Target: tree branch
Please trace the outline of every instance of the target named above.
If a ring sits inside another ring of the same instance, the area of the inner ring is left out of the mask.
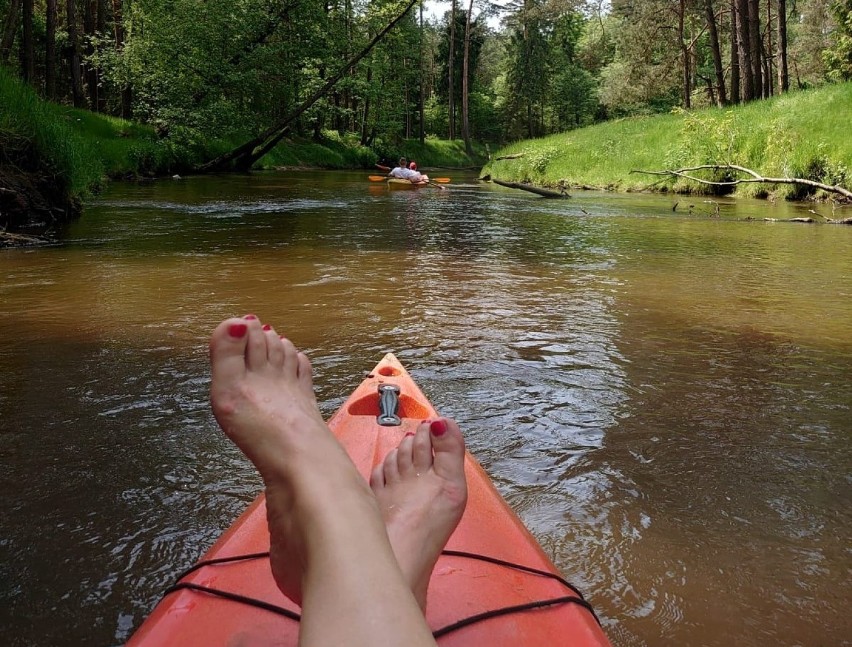
[[[852,191],[838,185],[831,185],[802,178],[781,178],[765,177],[748,168],[732,164],[708,164],[691,167],[687,167],[674,170],[651,171],[643,170],[631,170],[631,173],[640,173],[644,174],[681,177],[702,184],[714,186],[734,186],[746,183],[791,184],[797,184],[821,189],[828,192],[839,194],[852,201]],[[740,178],[728,181],[714,181],[702,179],[689,174],[691,172],[700,170],[732,170],[749,175],[751,178]]]

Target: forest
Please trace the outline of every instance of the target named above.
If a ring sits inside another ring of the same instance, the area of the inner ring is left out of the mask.
[[[818,188],[849,186],[848,148],[833,154],[849,115],[845,90],[826,99],[827,115],[808,132],[801,131],[802,117],[809,123],[811,97],[791,106],[758,111],[756,124],[741,123],[751,112],[743,109],[789,93],[847,86],[852,76],[852,0],[325,0],[0,0],[0,228],[7,234],[33,225],[40,230],[67,222],[81,213],[82,199],[98,190],[107,177],[143,177],[289,166],[363,169],[414,151],[422,165],[479,168],[508,146],[534,139],[542,148],[514,167],[502,166],[503,180],[563,185],[566,177],[576,184],[623,190],[630,167],[614,175],[613,158],[588,165],[566,144],[541,139],[626,119],[679,114],[686,130],[700,108],[738,106],[737,130],[762,141],[739,139],[740,160],[679,153],[680,168],[710,164],[750,164],[754,173],[800,177]],[[705,147],[734,150],[731,116],[715,124],[695,116],[694,135],[709,139]],[[668,156],[676,131],[634,141],[633,148],[648,148],[656,169]],[[754,151],[793,151],[762,160]],[[603,134],[601,151],[610,150],[612,136]],[[697,139],[679,146],[684,150],[701,148]],[[715,179],[733,180],[726,170]]]
[[[7,0],[0,1],[0,64],[49,100],[152,125],[160,137],[188,147],[219,137],[237,141],[278,142],[283,134],[309,138],[340,137],[388,154],[401,139],[462,139],[469,151],[472,141],[501,144],[573,129],[613,118],[753,101],[790,91],[852,78],[852,0],[514,0],[495,3],[478,0],[417,3],[413,0]]]

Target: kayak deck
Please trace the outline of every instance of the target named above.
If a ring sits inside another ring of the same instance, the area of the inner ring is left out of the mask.
[[[441,646],[503,646],[534,645],[585,647],[610,645],[595,617],[573,590],[554,578],[558,572],[527,529],[501,497],[477,461],[466,452],[465,467],[469,496],[464,516],[446,547],[447,552],[472,553],[542,571],[541,575],[459,554],[442,554],[429,583],[427,620]],[[220,645],[297,645],[299,623],[284,613],[297,614],[300,610],[279,591],[272,578],[268,560],[269,541],[264,496],[260,495],[205,555],[197,567],[182,578],[178,589],[168,593],[129,641],[130,647],[171,645],[209,647]],[[415,431],[421,420],[439,415],[397,359],[388,353],[366,377],[328,423],[365,478],[406,433]],[[380,426],[376,421],[381,411],[379,386],[391,384],[399,388],[398,426]],[[541,607],[483,619],[440,635],[442,629],[495,610],[555,599]],[[200,586],[259,601],[279,610],[262,608],[203,591]],[[257,557],[215,564],[205,562],[260,553]]]

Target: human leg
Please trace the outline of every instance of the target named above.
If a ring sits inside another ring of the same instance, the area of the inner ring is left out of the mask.
[[[370,483],[379,503],[393,550],[401,569],[421,608],[425,613],[427,591],[430,577],[439,556],[462,516],[467,501],[467,490],[464,469],[464,441],[457,424],[451,419],[439,418],[433,421],[424,421],[413,434],[402,439],[398,448],[390,452],[384,461],[373,470]]]
[[[211,403],[220,426],[258,468],[266,487],[272,573],[282,591],[303,606],[300,642],[306,645],[435,645],[418,605],[394,557],[376,499],[322,419],[313,396],[310,362],[289,343],[253,317],[225,320],[214,331],[210,344],[212,376]]]

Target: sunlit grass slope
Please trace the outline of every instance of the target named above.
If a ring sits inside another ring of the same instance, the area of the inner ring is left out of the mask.
[[[97,160],[95,153],[66,120],[57,117],[56,107],[41,101],[34,91],[0,67],[0,147],[4,156],[0,161],[27,172],[39,171],[41,175],[50,177],[58,188],[69,195],[78,195],[101,179],[103,167]]]
[[[710,193],[712,189],[683,179],[664,179],[631,171],[672,169],[714,163],[730,163],[747,167],[765,176],[799,177],[850,188],[852,179],[852,82],[805,91],[794,92],[767,100],[724,109],[711,109],[613,121],[540,139],[517,142],[495,153],[493,157],[522,154],[519,158],[490,162],[481,172],[505,181],[526,181],[553,186],[561,181],[574,185],[588,185],[616,190],[672,190],[682,192]],[[738,187],[737,195],[765,195],[770,191],[779,197],[804,198],[803,189],[788,185],[745,184]],[[705,179],[721,179],[720,175],[705,175]]]

